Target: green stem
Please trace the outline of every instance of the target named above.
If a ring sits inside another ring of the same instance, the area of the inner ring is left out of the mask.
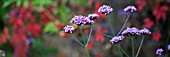
[[[90,57],[89,52],[87,47],[85,47],[86,53],[88,57]]]
[[[106,20],[110,28],[113,35],[114,37],[114,31],[112,25],[111,27],[110,19],[108,19]],[[106,18],[107,18],[107,17],[106,16]]]
[[[76,38],[74,38],[76,41],[77,42],[82,46],[84,47],[84,45]]]
[[[84,47],[85,45],[82,44],[76,37],[72,35],[72,38],[73,36],[74,40],[76,40],[76,42],[80,44],[80,45]]]
[[[132,57],[134,57],[134,42],[133,38],[131,38],[132,50]]]
[[[123,55],[120,48],[120,44],[118,44],[117,48],[118,46],[118,51],[120,55],[120,57],[123,57]]]
[[[135,57],[138,57],[138,55],[142,46],[144,38],[143,34],[142,36],[142,39],[140,43],[140,45],[138,49],[137,53]]]
[[[82,35],[82,39],[83,37],[84,44],[86,44],[85,39],[84,32],[83,34],[82,27],[80,27],[80,32]]]
[[[120,45],[118,46],[121,51],[128,57],[130,57],[121,47]]]
[[[116,36],[118,36],[122,31],[127,23],[128,20],[131,14],[132,13],[128,14],[128,15],[124,24],[121,29]]]
[[[91,35],[93,29],[91,25],[90,32],[87,42],[86,47],[87,47],[91,37]]]

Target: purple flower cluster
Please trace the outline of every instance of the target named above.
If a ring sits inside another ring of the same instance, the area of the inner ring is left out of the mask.
[[[5,56],[5,51],[4,50],[0,50],[0,56]]]
[[[116,36],[114,37],[109,41],[113,44],[115,44],[123,40],[124,38],[124,36]]]
[[[170,43],[168,46],[168,50],[170,50]]]
[[[152,33],[146,28],[144,28],[140,30],[134,27],[132,28],[127,27],[127,29],[122,32],[122,35],[129,35],[127,36],[134,35],[143,35],[141,34],[147,35]]]
[[[127,12],[133,12],[138,10],[133,6],[129,6],[125,8],[124,11]]]
[[[64,32],[69,33],[74,33],[72,32],[76,29],[72,26],[67,26],[69,25],[66,26],[62,29],[64,29]]]
[[[96,19],[99,15],[95,14],[89,14],[88,17],[91,21],[92,20]]]
[[[122,32],[122,35],[129,35],[127,36],[132,35],[140,35],[139,30],[136,28],[135,27],[131,28],[127,27],[127,29]]]
[[[160,49],[157,49],[156,54],[158,55],[162,55],[162,54],[164,50],[162,48],[158,48]]]
[[[84,16],[78,15],[80,16],[74,16],[70,22],[78,25],[86,25],[90,24],[90,25],[94,23],[94,21],[89,19],[89,18]]]
[[[110,14],[113,10],[111,7],[111,6],[104,5],[102,6],[98,9],[98,13],[99,12],[106,15]]]
[[[140,32],[138,33],[142,34],[147,35],[152,33],[146,28],[144,28],[138,31]]]

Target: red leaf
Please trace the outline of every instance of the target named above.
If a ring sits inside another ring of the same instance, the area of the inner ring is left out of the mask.
[[[91,6],[93,0],[88,0],[88,2]]]
[[[95,33],[95,36],[98,41],[103,42],[104,42],[105,39],[104,35],[103,35],[99,33]]]
[[[100,19],[100,17],[104,19],[106,18],[106,15],[98,12],[98,10],[100,6],[100,2],[97,0],[96,0],[95,5],[95,9],[94,13],[98,14]]]
[[[158,3],[154,4],[156,5],[154,11],[153,9],[153,14],[156,18],[156,21],[158,21],[162,18],[164,21],[166,18],[166,12],[169,10],[167,5],[160,6],[160,4]]]
[[[152,35],[152,39],[157,41],[158,43],[159,39],[160,41],[161,35],[160,31],[156,31],[158,32],[153,32]]]
[[[92,40],[90,40],[89,44],[87,46],[88,50],[91,50],[92,48],[95,44],[96,43]]]
[[[146,6],[146,1],[144,0],[138,0],[136,1],[137,9],[140,11],[142,11],[144,6]]]
[[[65,24],[57,23],[55,24],[56,28],[61,29],[65,28],[63,27],[66,26]]]
[[[149,19],[151,18],[144,18],[144,27],[147,28],[151,28],[154,24],[155,23],[151,20]]]
[[[31,23],[27,25],[27,29],[29,34],[33,35],[34,37],[38,37],[40,32],[42,31],[42,28],[39,24],[35,23]]]

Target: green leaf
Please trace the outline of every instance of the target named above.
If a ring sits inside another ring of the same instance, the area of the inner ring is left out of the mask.
[[[17,6],[20,6],[22,2],[22,0],[17,0],[19,1],[16,1]]]
[[[39,46],[40,45],[44,44],[43,43],[41,39],[39,37],[38,40],[37,38],[35,42],[33,42],[33,46],[34,48]]]
[[[47,33],[55,33],[59,30],[54,26],[56,25],[52,22],[49,22],[49,23],[45,25],[44,32]]]
[[[26,9],[28,6],[28,2],[26,1],[24,1],[23,5]]]
[[[1,7],[5,8],[14,2],[14,0],[10,1],[8,1],[4,2],[3,6]]]

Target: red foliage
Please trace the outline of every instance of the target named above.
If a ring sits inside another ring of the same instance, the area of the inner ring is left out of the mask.
[[[97,32],[95,32],[95,36],[98,41],[103,42],[104,42],[105,38],[104,35]],[[107,30],[100,28],[102,27],[97,27],[97,31],[99,31],[103,33],[109,32]]]
[[[38,37],[40,32],[42,31],[42,27],[38,24],[34,22],[30,23],[27,25],[27,27],[28,33],[33,35],[33,36],[37,38]]]
[[[144,0],[138,0],[134,3],[136,3],[138,11],[142,11],[144,6],[146,6],[146,1]]]
[[[98,10],[100,7],[101,6],[99,1],[97,0],[96,0],[95,5],[95,9],[94,13],[98,14],[100,19],[100,17],[104,19],[106,18],[106,15],[98,12]]]
[[[94,40],[90,40],[88,45],[87,46],[88,50],[91,50],[92,48],[95,44]]]
[[[91,5],[93,1],[94,0],[88,0],[88,4],[90,4]]]
[[[22,7],[17,7],[13,9],[15,10],[11,10],[13,11],[9,14],[11,18],[9,21],[9,25],[13,26],[12,27],[12,31],[11,29],[12,36],[11,38],[9,37],[8,33],[8,29],[6,27],[4,30],[4,36],[2,36],[2,40],[5,42],[7,37],[8,38],[9,38],[11,39],[9,39],[11,44],[14,48],[14,57],[26,57],[26,53],[28,49],[28,45],[26,45],[27,36],[29,36],[25,33],[28,32],[28,34],[32,35],[36,37],[38,37],[40,32],[42,31],[42,27],[37,23],[35,22],[35,18],[32,14],[32,13],[34,10],[35,9],[31,6],[27,6],[29,7],[25,8],[21,6]]]
[[[63,27],[66,26],[65,24],[57,23],[55,23],[56,28],[61,29],[65,28]]]
[[[49,17],[43,12],[41,13],[40,14],[41,18],[43,22],[43,23],[47,23],[51,21]]]
[[[158,43],[159,39],[160,41],[161,35],[160,31],[156,31],[158,32],[153,32],[152,35],[152,39],[157,41]]]
[[[156,5],[154,11],[153,9],[153,14],[156,18],[156,21],[159,21],[161,19],[165,20],[166,18],[166,12],[169,10],[167,5],[162,5],[162,6],[158,3],[154,4]]]
[[[151,18],[144,18],[144,27],[147,28],[151,28],[154,24],[155,23],[151,20],[149,19]]]
[[[43,23],[47,23],[51,21],[53,21],[49,18],[48,13],[49,15],[51,11],[52,13],[52,11],[54,7],[55,6],[51,6],[46,9],[42,8],[42,12],[40,14],[41,18],[43,22]]]
[[[8,34],[9,31],[7,30],[9,29],[5,27],[3,33],[1,34],[0,41],[0,45],[2,43],[6,43],[7,39],[11,38],[10,37],[9,33]]]

